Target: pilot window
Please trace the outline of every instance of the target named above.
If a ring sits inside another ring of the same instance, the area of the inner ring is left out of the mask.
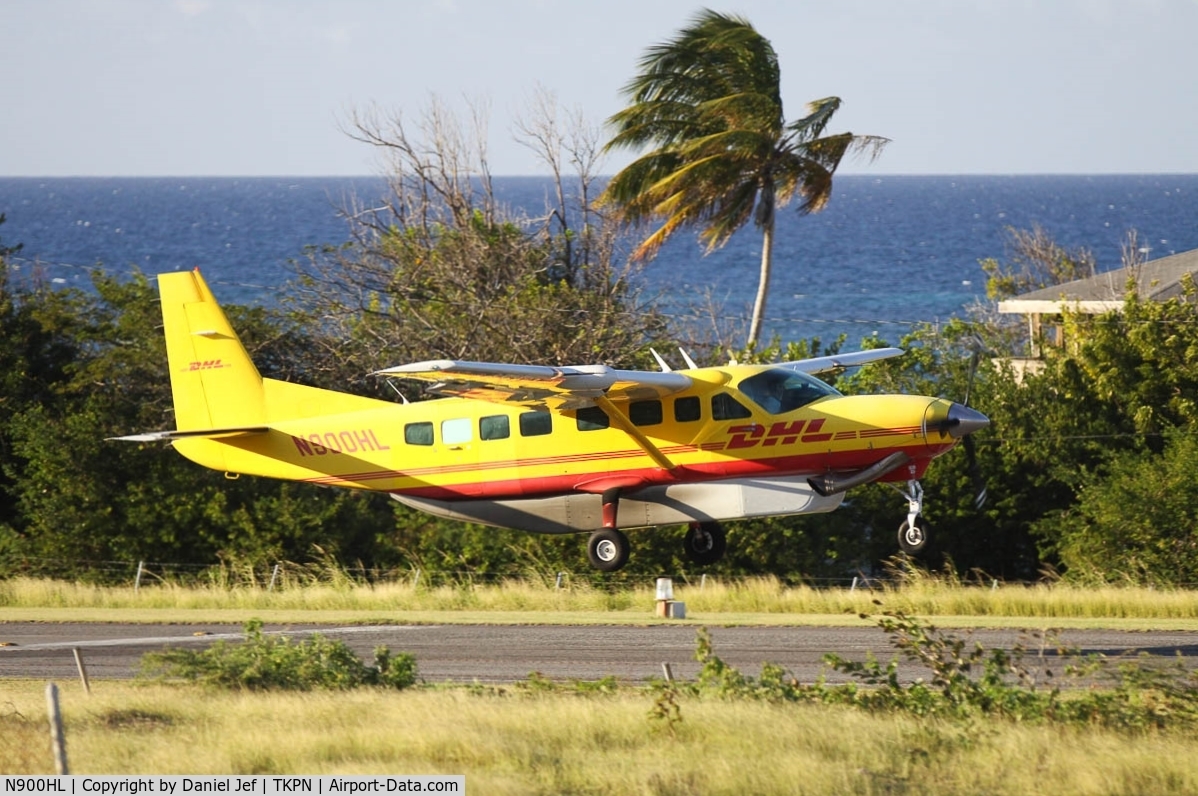
[[[527,437],[546,435],[552,433],[552,415],[547,411],[535,411],[523,413],[519,416],[520,435]]]
[[[472,424],[469,418],[460,418],[443,421],[441,427],[442,442],[447,445],[466,443],[472,441]]]
[[[587,407],[578,410],[576,414],[576,422],[578,431],[591,431],[604,429],[610,427],[610,419],[603,410],[598,407]]]
[[[648,426],[660,424],[663,420],[663,410],[661,401],[657,400],[633,401],[629,407],[629,417],[633,424],[639,426]]]
[[[495,416],[486,416],[479,419],[479,427],[480,439],[484,441],[493,440],[506,439],[510,437],[510,421],[508,415],[499,415]]]
[[[433,424],[429,422],[414,423],[406,424],[404,428],[404,439],[407,444],[414,445],[431,446],[433,443]]]
[[[839,395],[838,391],[816,378],[805,373],[779,368],[774,368],[742,380],[738,387],[743,394],[770,414],[780,414],[792,411],[829,395]]]
[[[674,419],[678,422],[689,422],[696,421],[701,419],[701,402],[698,396],[688,396],[679,398],[674,401]]]
[[[743,419],[752,417],[751,411],[738,402],[727,393],[718,393],[711,398],[713,420]]]

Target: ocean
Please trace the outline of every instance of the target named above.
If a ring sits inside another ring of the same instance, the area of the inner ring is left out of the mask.
[[[800,217],[791,208],[780,211],[765,334],[788,340],[817,336],[827,342],[844,333],[848,351],[873,334],[893,344],[916,323],[945,321],[985,296],[985,279],[978,262],[985,258],[1009,259],[1007,230],[1040,226],[1065,248],[1089,248],[1102,270],[1120,267],[1121,246],[1132,229],[1150,259],[1198,247],[1198,175],[1056,176],[884,176],[838,175],[830,204],[819,214]],[[340,211],[352,195],[367,201],[384,193],[382,178],[0,178],[1,244],[25,246],[13,260],[19,274],[37,271],[59,284],[87,286],[91,267],[123,275],[135,268],[149,274],[200,267],[222,301],[251,304],[273,302],[279,284],[292,276],[287,262],[304,257],[305,247],[343,243],[349,235]],[[759,234],[750,226],[708,256],[694,233],[677,234],[636,278],[644,296],[659,301],[670,314],[683,318],[697,306],[715,306],[717,322],[729,330],[744,327],[756,287],[761,244]],[[498,177],[495,185],[501,200],[536,215],[544,206],[548,180],[536,177]]]

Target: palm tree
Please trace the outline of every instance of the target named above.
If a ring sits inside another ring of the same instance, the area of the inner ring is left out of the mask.
[[[663,224],[637,247],[632,256],[641,260],[652,257],[671,234],[683,226],[698,225],[709,252],[722,245],[751,218],[764,235],[760,277],[748,338],[750,347],[759,339],[769,285],[776,210],[798,195],[800,216],[820,211],[829,200],[834,172],[847,153],[867,151],[875,158],[889,139],[875,136],[825,135],[825,129],[842,102],[834,96],[808,103],[806,116],[787,125],[781,108],[779,67],[774,47],[743,18],[704,10],[673,39],[649,48],[639,63],[639,72],[622,90],[632,103],[607,121],[616,131],[605,150],[653,148],[615,175],[600,198],[626,221],[638,224],[661,218]]]

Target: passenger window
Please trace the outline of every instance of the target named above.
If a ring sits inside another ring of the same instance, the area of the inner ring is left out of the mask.
[[[404,437],[407,444],[414,445],[431,446],[433,443],[433,424],[429,422],[414,423],[406,424],[404,428]]]
[[[610,426],[610,419],[603,410],[598,407],[589,407],[577,410],[576,417],[577,429],[580,431],[591,431],[605,429]]]
[[[510,421],[508,415],[498,415],[482,417],[479,422],[480,439],[484,441],[493,440],[506,439],[510,437]]]
[[[520,435],[527,437],[546,435],[552,433],[552,415],[546,411],[534,411],[521,414],[519,417]]]
[[[469,418],[461,418],[443,421],[441,426],[442,440],[445,445],[466,443],[472,441],[472,424]]]
[[[743,419],[752,417],[752,412],[726,393],[719,393],[711,398],[713,420]]]
[[[693,422],[701,419],[701,402],[698,396],[689,396],[674,400],[674,419],[678,422]]]
[[[661,401],[657,400],[631,402],[629,409],[629,417],[633,424],[639,426],[648,426],[660,424],[663,420],[663,409]]]

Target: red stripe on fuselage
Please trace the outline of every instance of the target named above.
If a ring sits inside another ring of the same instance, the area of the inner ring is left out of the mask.
[[[761,476],[803,476],[829,472],[850,472],[862,469],[897,451],[904,451],[911,457],[919,477],[931,459],[950,449],[952,445],[926,446],[921,444],[841,452],[795,455],[754,459],[735,459],[681,466],[670,471],[655,467],[626,468],[601,471],[605,477],[629,477],[650,485],[711,481],[729,478]],[[510,499],[544,496],[574,492],[579,482],[594,474],[575,473],[547,476],[524,476],[500,481],[486,480],[458,484],[436,485],[427,483],[390,489],[394,493],[446,500],[473,499]],[[363,484],[392,479],[410,479],[469,471],[483,471],[517,467],[517,463],[510,462],[418,468],[404,471],[384,470],[323,476],[305,480],[320,485]],[[541,465],[559,460],[580,461],[616,458],[609,454],[580,457],[548,457],[532,460]],[[903,467],[901,472],[880,480],[906,480],[913,476]],[[527,460],[519,463],[519,469],[526,469]]]

